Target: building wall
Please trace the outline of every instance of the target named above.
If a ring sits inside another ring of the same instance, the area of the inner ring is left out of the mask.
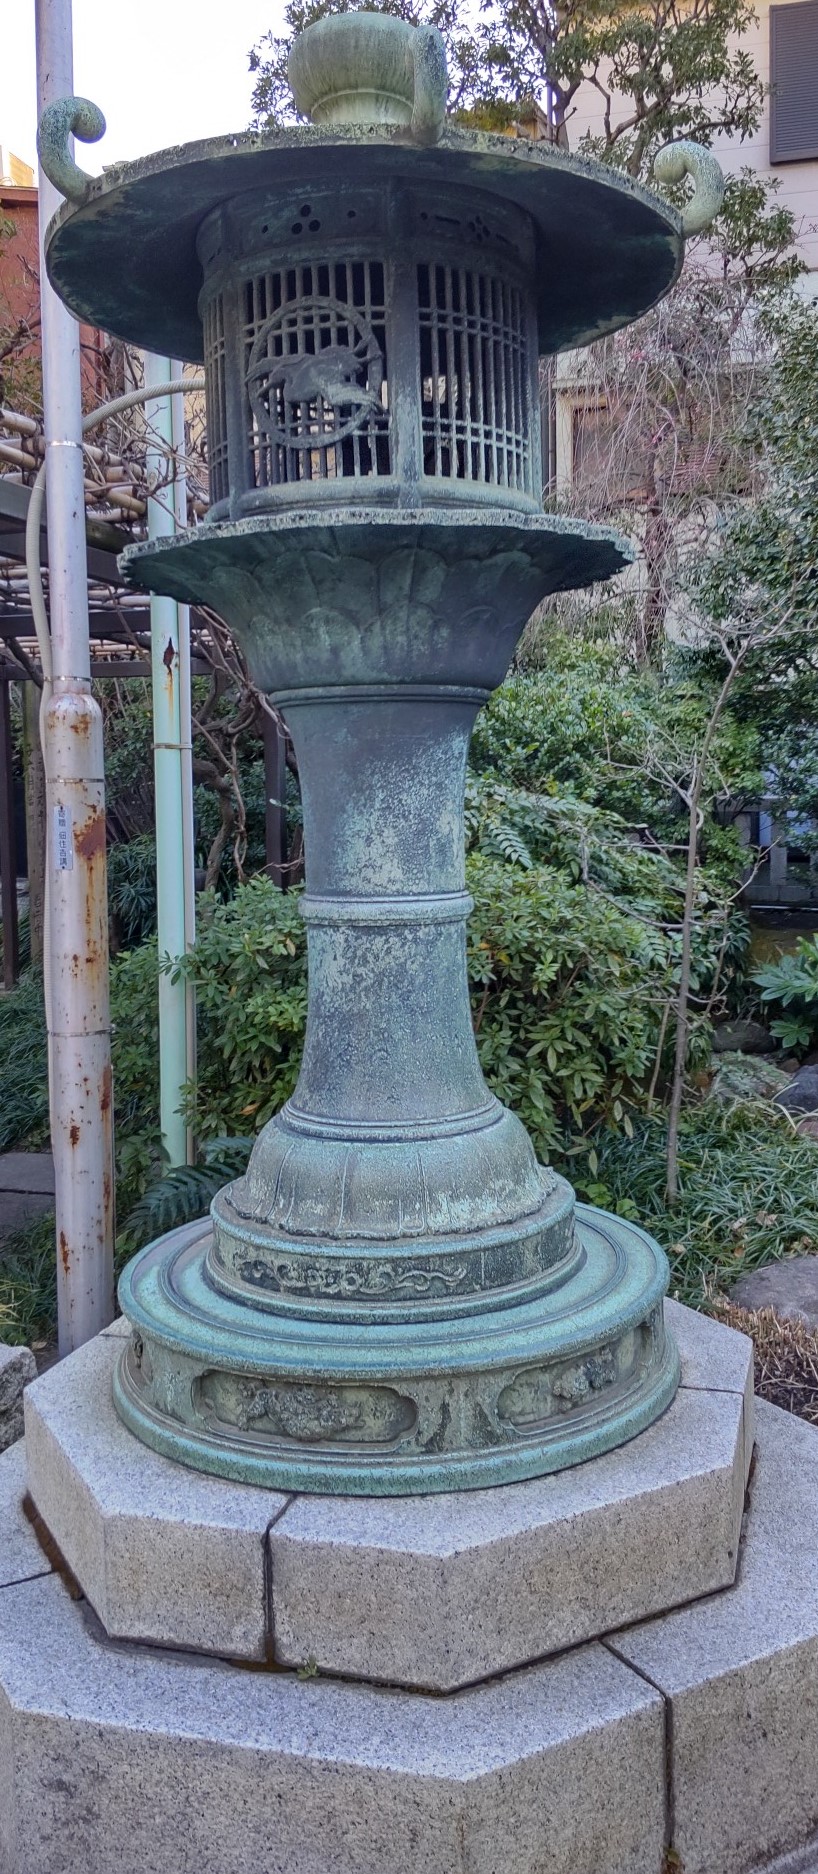
[[[16,330],[19,324],[27,323],[31,327],[32,341],[19,352],[20,360],[38,366],[40,354],[39,322],[40,318],[39,282],[40,270],[38,212],[38,193],[36,188],[0,182],[0,216],[12,224],[13,233],[0,243],[0,329]],[[83,401],[88,408],[105,396],[105,381],[101,368],[105,342],[102,334],[94,328],[82,324],[81,330]]]
[[[791,209],[796,219],[799,252],[810,272],[803,278],[802,289],[808,293],[818,292],[818,159],[773,165],[770,161],[770,0],[755,0],[757,19],[742,39],[742,48],[749,52],[766,90],[761,119],[757,132],[743,142],[737,138],[719,137],[712,147],[727,174],[750,168],[764,176],[779,178],[778,203]],[[559,358],[557,370],[555,476],[557,489],[565,492],[574,480],[574,428],[576,412],[587,403],[588,393],[577,370],[578,354],[566,353]],[[601,134],[603,101],[597,88],[587,84],[579,91],[568,125],[569,148],[576,153],[585,137]],[[815,88],[818,97],[818,61],[816,57]],[[783,4],[798,4],[800,0],[778,0]],[[623,100],[623,114],[628,101]]]
[[[793,210],[800,231],[799,248],[806,265],[818,274],[818,160],[771,165],[769,160],[770,140],[770,43],[769,0],[755,0],[757,17],[755,24],[741,38],[742,49],[749,53],[765,89],[762,117],[758,130],[744,142],[734,138],[720,137],[712,146],[726,173],[734,173],[747,166],[766,176],[780,178],[778,201]],[[599,134],[603,109],[601,95],[593,86],[585,85],[575,100],[576,108],[567,128],[571,150],[576,151],[584,136]],[[815,74],[815,88],[818,95],[818,59]],[[782,0],[782,4],[798,4],[800,0]],[[627,107],[627,100],[623,100],[623,115]]]
[[[808,268],[818,276],[818,161],[801,161],[772,165],[770,161],[770,96],[765,95],[762,119],[758,130],[743,143],[724,138],[718,139],[713,149],[728,174],[749,166],[760,174],[778,178],[781,184],[777,198],[781,205],[793,210],[799,232],[799,251]],[[770,82],[770,7],[767,0],[756,0],[757,22],[743,37],[742,46],[750,54],[767,92]],[[818,96],[818,58],[813,83]],[[797,4],[799,0],[778,0],[784,4]],[[818,287],[818,277],[808,285]]]
[[[17,187],[33,187],[35,183],[34,170],[11,151],[8,146],[0,143],[0,185],[11,185]]]

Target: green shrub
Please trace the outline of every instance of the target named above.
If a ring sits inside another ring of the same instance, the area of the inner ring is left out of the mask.
[[[488,1081],[500,1098],[519,1113],[543,1156],[562,1140],[566,1125],[578,1132],[602,1120],[630,1125],[625,1106],[633,1103],[653,1064],[668,981],[667,950],[649,927],[554,868],[539,864],[524,870],[475,854],[468,866],[468,882],[476,900],[469,939],[469,969],[479,1053]]]
[[[47,1070],[47,1046],[41,974],[37,968],[30,967],[22,973],[17,988],[0,997],[0,1150],[21,1149],[38,1150],[48,1145],[49,1123]]]
[[[25,1344],[48,1339],[54,1331],[56,1319],[56,1247],[54,1214],[49,1212],[34,1219],[3,1237],[0,1259],[0,1339],[10,1344]]]
[[[126,842],[109,847],[107,858],[108,906],[118,949],[129,948],[144,941],[156,928],[157,887],[156,880],[156,843],[153,834],[144,833]]]
[[[689,783],[693,754],[700,744],[721,681],[719,674],[702,671],[697,660],[674,651],[664,674],[634,671],[617,646],[583,638],[572,640],[552,627],[542,639],[543,668],[513,676],[493,694],[479,715],[472,744],[471,765],[479,772],[492,771],[506,785],[542,794],[571,795],[623,817],[632,827],[647,829],[653,838],[675,847],[685,836],[684,807],[677,789]],[[715,738],[705,786],[705,801],[722,816],[731,803],[764,792],[759,731],[727,711]],[[700,857],[714,862],[738,883],[745,858],[734,835],[708,816],[700,842]]]
[[[631,1140],[611,1132],[601,1133],[597,1141],[596,1174],[584,1170],[576,1179],[578,1191],[588,1201],[642,1222],[661,1242],[670,1256],[673,1294],[688,1305],[700,1306],[748,1271],[786,1254],[818,1252],[818,1143],[795,1132],[787,1117],[766,1100],[726,1107],[709,1097],[688,1108],[682,1117],[679,1156],[680,1202],[671,1212],[664,1203],[666,1128],[662,1114],[636,1118]]]
[[[237,889],[234,898],[225,903],[212,897],[200,902],[196,950],[183,967],[196,989],[198,1047],[197,1088],[191,1091],[186,1108],[199,1138],[234,1136],[258,1130],[292,1092],[297,1077],[306,1021],[306,935],[296,892],[283,893],[263,876]]]
[[[787,1050],[802,1050],[813,1045],[818,1037],[818,938],[801,939],[795,953],[785,954],[752,972],[752,981],[761,988],[761,1002],[767,1009],[779,1005],[786,1012],[770,1023],[772,1033],[780,1039]]]
[[[199,1162],[193,1166],[173,1167],[149,1186],[137,1200],[117,1235],[117,1260],[122,1262],[146,1243],[180,1225],[206,1215],[213,1197],[224,1184],[240,1175],[246,1168],[253,1142],[250,1138],[206,1140],[200,1150]]]

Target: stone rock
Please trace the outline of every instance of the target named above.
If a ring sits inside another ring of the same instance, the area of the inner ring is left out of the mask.
[[[818,1874],[818,1841],[814,1840],[804,1847],[777,1859],[774,1864],[769,1865],[763,1874]]]
[[[780,1260],[745,1275],[731,1288],[731,1299],[741,1307],[752,1312],[771,1307],[778,1315],[803,1321],[812,1329],[818,1331],[818,1254]]]
[[[674,1849],[686,1874],[815,1874],[818,1851],[818,1429],[761,1401],[757,1402],[757,1463],[753,1474],[740,1569],[734,1588],[613,1637],[607,1644],[661,1692],[668,1703],[670,1795]],[[812,1858],[797,1858],[810,1841]]]
[[[818,1112],[818,1064],[803,1064],[791,1079],[787,1087],[775,1096],[775,1102],[789,1112],[808,1113]]]
[[[755,1021],[738,1019],[720,1024],[714,1031],[712,1044],[714,1053],[739,1052],[745,1054],[762,1054],[775,1052],[776,1041],[767,1028]]]
[[[818,1874],[818,1431],[762,1402],[741,1569],[734,1587],[609,1638],[446,1697],[270,1672],[106,1641],[89,1608],[70,1599],[58,1575],[0,1588],[0,1868],[3,1874],[66,1874],[67,1863],[89,1874],[247,1874],[472,1874],[660,1874],[669,1840],[685,1874]],[[22,1520],[15,1496],[23,1487],[22,1453],[17,1449],[0,1463],[4,1521]],[[723,1374],[730,1378],[734,1335],[723,1329]],[[362,1574],[354,1592],[363,1607],[368,1587]]]
[[[737,1053],[726,1053],[717,1057],[715,1074],[710,1091],[710,1097],[723,1101],[738,1101],[759,1098],[772,1098],[788,1086],[790,1077],[769,1059]]]
[[[688,1600],[733,1580],[752,1434],[752,1351],[747,1338],[676,1304],[668,1304],[668,1321],[683,1359],[681,1391],[661,1420],[618,1452],[534,1483],[433,1499],[376,1500],[298,1496],[269,1532],[274,1655],[284,1664],[299,1665],[312,1655],[323,1670],[445,1691],[599,1635],[612,1628],[614,1606]]]
[[[51,1152],[0,1152],[0,1191],[53,1195],[55,1186],[53,1158]]]
[[[36,1363],[33,1355],[27,1347],[19,1347],[0,1344],[0,1452],[4,1451],[23,1435],[23,1390],[36,1376]]]

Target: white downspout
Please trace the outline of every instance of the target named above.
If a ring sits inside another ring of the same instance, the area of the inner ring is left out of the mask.
[[[159,963],[182,956],[188,946],[186,875],[192,859],[192,825],[185,837],[186,803],[183,742],[190,744],[190,714],[184,734],[182,689],[189,713],[189,613],[169,597],[150,595],[157,874],[157,924]],[[171,1167],[186,1164],[189,1153],[188,1131],[178,1106],[189,1067],[188,998],[184,981],[159,969],[160,1118],[163,1151]],[[148,538],[155,540],[176,532],[178,495],[168,480],[168,464],[174,443],[173,401],[169,396],[145,401],[148,438],[146,465],[149,490],[161,487],[160,496],[148,495]],[[180,372],[169,359],[144,352],[145,384],[169,380]],[[183,640],[188,639],[186,660]],[[160,441],[151,445],[151,434]]]
[[[190,608],[179,604],[179,678],[181,733],[182,826],[184,861],[184,904],[185,948],[188,952],[194,947],[196,919],[192,736],[192,698]],[[179,532],[187,528],[187,479],[180,466],[184,459],[186,447],[184,397],[175,393],[171,398],[173,438],[176,469],[173,486],[175,519]],[[194,984],[188,980],[186,986],[187,1081],[195,1083],[197,1070],[196,1000]],[[192,1127],[187,1128],[187,1163],[195,1163],[195,1137]],[[171,376],[178,380],[182,375],[182,364],[172,360]]]

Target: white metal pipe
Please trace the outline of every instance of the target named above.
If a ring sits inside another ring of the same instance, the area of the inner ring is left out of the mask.
[[[53,690],[42,699],[49,829],[46,880],[51,1131],[55,1173],[59,1352],[64,1356],[98,1333],[113,1317],[113,1130],[108,981],[107,891],[102,719],[91,689],[86,557],[79,328],[53,292],[41,262],[41,303]],[[35,0],[38,110],[73,93],[72,0]],[[61,198],[40,170],[39,207],[41,237]]]
[[[3,405],[0,409],[0,425],[15,430],[20,434],[37,437],[40,433],[40,426],[36,420],[15,411]]]
[[[20,447],[0,439],[0,458],[28,471],[36,470],[38,466],[38,460],[31,453]]]
[[[180,653],[180,620],[177,602],[162,595],[150,595],[157,874],[157,927],[159,960],[160,1123],[163,1150],[171,1167],[188,1162],[187,1128],[180,1112],[181,1091],[187,1076],[188,1057],[186,988],[183,979],[174,980],[162,963],[180,958],[186,950],[185,908]],[[173,443],[172,399],[164,397],[145,403],[148,432],[146,462],[149,488],[166,482]],[[148,535],[151,540],[174,534],[176,526],[173,491],[164,488],[161,496],[150,495],[147,510]],[[145,383],[172,378],[171,361],[144,353]]]
[[[185,948],[188,952],[194,947],[196,914],[192,738],[192,705],[190,608],[179,604],[179,676],[181,755],[181,793]],[[172,429],[175,464],[173,490],[175,523],[179,531],[187,528],[187,477],[180,465],[184,460],[186,444],[184,396],[175,393],[171,399]],[[197,1048],[195,988],[192,981],[186,979],[186,1077],[189,1083],[195,1083],[197,1068]],[[193,1128],[188,1126],[186,1142],[187,1163],[195,1162],[195,1137]],[[171,377],[182,375],[181,362],[172,360]]]
[[[45,683],[50,683],[52,676],[52,651],[49,621],[44,598],[40,566],[40,536],[46,487],[45,477],[46,469],[43,463],[32,486],[26,524],[26,576],[28,580],[30,602]],[[82,420],[83,436],[108,419],[146,402],[148,398],[175,394],[186,389],[191,391],[203,389],[205,382],[203,376],[190,379],[176,378],[167,382],[134,389],[98,407]]]

